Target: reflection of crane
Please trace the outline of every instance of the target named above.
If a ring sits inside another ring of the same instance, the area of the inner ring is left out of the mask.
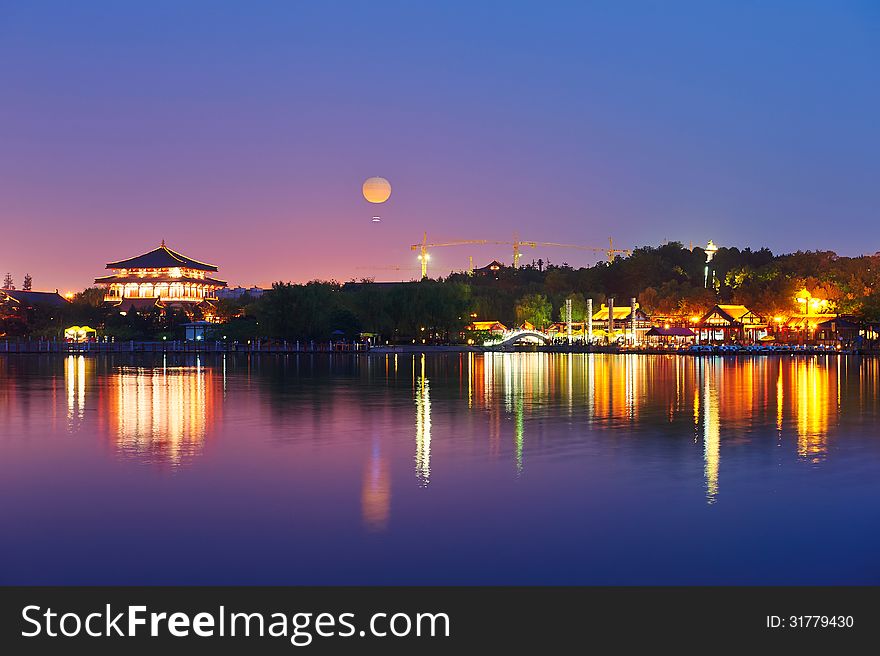
[[[515,233],[512,241],[484,240],[458,240],[442,243],[427,243],[427,233],[424,233],[422,242],[411,246],[411,250],[419,252],[418,258],[421,264],[422,278],[427,277],[427,264],[430,257],[428,248],[473,244],[482,245],[507,245],[513,247],[513,267],[518,269],[522,247],[535,248],[539,246],[560,247],[601,253],[605,253],[610,263],[617,254],[631,255],[632,251],[628,249],[616,249],[613,245],[613,240],[609,236],[609,248],[602,248],[552,242],[526,241],[520,240]],[[470,270],[474,269],[471,262]]]

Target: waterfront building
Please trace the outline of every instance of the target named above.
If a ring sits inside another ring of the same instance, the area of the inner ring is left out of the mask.
[[[743,305],[725,305],[713,306],[696,324],[700,341],[717,342],[756,342],[767,335],[767,323],[761,316],[753,312]]]
[[[67,342],[79,343],[95,341],[97,338],[97,332],[95,329],[88,326],[83,326],[75,325],[64,329],[64,337]]]
[[[58,290],[51,292],[34,291],[12,290],[0,290],[0,302],[10,310],[23,311],[32,310],[40,306],[54,308],[61,308],[68,305],[69,301],[59,294]]]
[[[468,330],[475,331],[485,331],[490,333],[491,335],[500,336],[504,334],[508,330],[506,326],[500,322],[492,320],[494,321],[473,321],[467,328]]]
[[[564,322],[555,322],[548,327],[546,332],[550,335],[552,339],[559,340],[566,339],[568,335],[567,324]],[[586,332],[586,327],[584,322],[580,322],[572,321],[572,339],[575,341],[584,341]]]
[[[61,311],[70,302],[57,292],[22,291],[16,290],[0,290],[0,337],[17,337],[27,335],[29,331],[29,326],[38,312],[55,319],[55,311]]]
[[[211,276],[219,270],[217,266],[196,260],[168,248],[163,241],[158,248],[138,256],[110,263],[105,266],[114,273],[107,276],[96,278],[95,283],[106,288],[105,301],[118,307],[120,312],[148,310],[154,307],[166,308],[173,305],[182,308],[190,315],[197,307],[203,310],[212,308],[217,298],[217,291],[226,287],[226,283]]]
[[[593,314],[592,319],[594,339],[605,340],[609,342],[614,342],[627,339],[632,342],[637,343],[644,342],[646,334],[652,327],[651,318],[640,307],[638,302],[627,305],[613,305],[613,310],[609,310],[608,305],[602,303],[599,310]]]
[[[850,347],[858,340],[860,332],[860,326],[858,322],[851,318],[847,318],[840,316],[836,316],[825,320],[817,324],[814,335],[817,342],[827,346],[832,346]]]
[[[828,300],[815,298],[804,288],[794,298],[800,311],[776,316],[767,321],[768,334],[763,341],[774,341],[779,343],[800,344],[837,344],[843,339],[851,342],[857,333],[857,325],[851,320],[846,320],[830,310]]]
[[[685,344],[689,344],[694,342],[696,335],[690,328],[686,327],[665,325],[663,326],[655,326],[646,332],[646,337],[649,344],[661,345],[659,344],[680,346]]]

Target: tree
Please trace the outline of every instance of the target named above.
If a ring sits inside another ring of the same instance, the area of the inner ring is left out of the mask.
[[[26,291],[32,291],[32,278],[30,274],[26,273],[24,277],[22,289]]]
[[[553,310],[552,305],[544,294],[529,294],[520,298],[516,304],[516,315],[517,321],[520,325],[528,321],[537,328],[543,328],[550,324]]]
[[[587,312],[587,304],[584,295],[579,292],[568,294],[566,298],[571,300],[572,311],[571,316],[571,321],[578,323],[585,321]],[[559,308],[559,315],[560,321],[565,321],[565,301],[564,299]]]
[[[105,293],[104,289],[97,287],[89,287],[78,293],[74,296],[73,303],[85,305],[94,308],[99,308],[103,305]]]
[[[11,273],[7,272],[5,275],[2,289],[7,290],[14,290],[15,288],[12,277]]]
[[[647,287],[638,295],[638,301],[641,309],[650,314],[654,312],[658,309],[660,298],[658,291],[653,287]]]

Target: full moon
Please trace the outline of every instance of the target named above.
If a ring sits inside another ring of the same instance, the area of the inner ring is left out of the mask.
[[[380,177],[372,177],[363,182],[363,194],[365,199],[372,203],[383,203],[388,200],[391,194],[391,185],[387,179]]]

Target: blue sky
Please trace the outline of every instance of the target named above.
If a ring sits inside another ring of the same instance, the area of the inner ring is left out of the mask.
[[[153,248],[161,240],[196,258],[215,261],[230,282],[245,284],[372,275],[371,265],[414,265],[411,245],[427,230],[430,239],[525,239],[602,246],[609,235],[628,248],[673,240],[790,250],[829,249],[848,255],[876,252],[880,137],[880,4],[865,2],[320,2],[0,2],[0,217],[7,229],[0,251],[0,268],[20,278],[30,271],[38,288],[82,288],[109,262]],[[506,246],[437,248],[432,255],[435,275],[492,259],[511,260]],[[369,221],[376,210],[359,195],[362,181],[373,174],[389,177],[395,190],[377,225]],[[545,248],[525,256],[590,265],[592,254]],[[378,279],[410,274],[376,270]]]

